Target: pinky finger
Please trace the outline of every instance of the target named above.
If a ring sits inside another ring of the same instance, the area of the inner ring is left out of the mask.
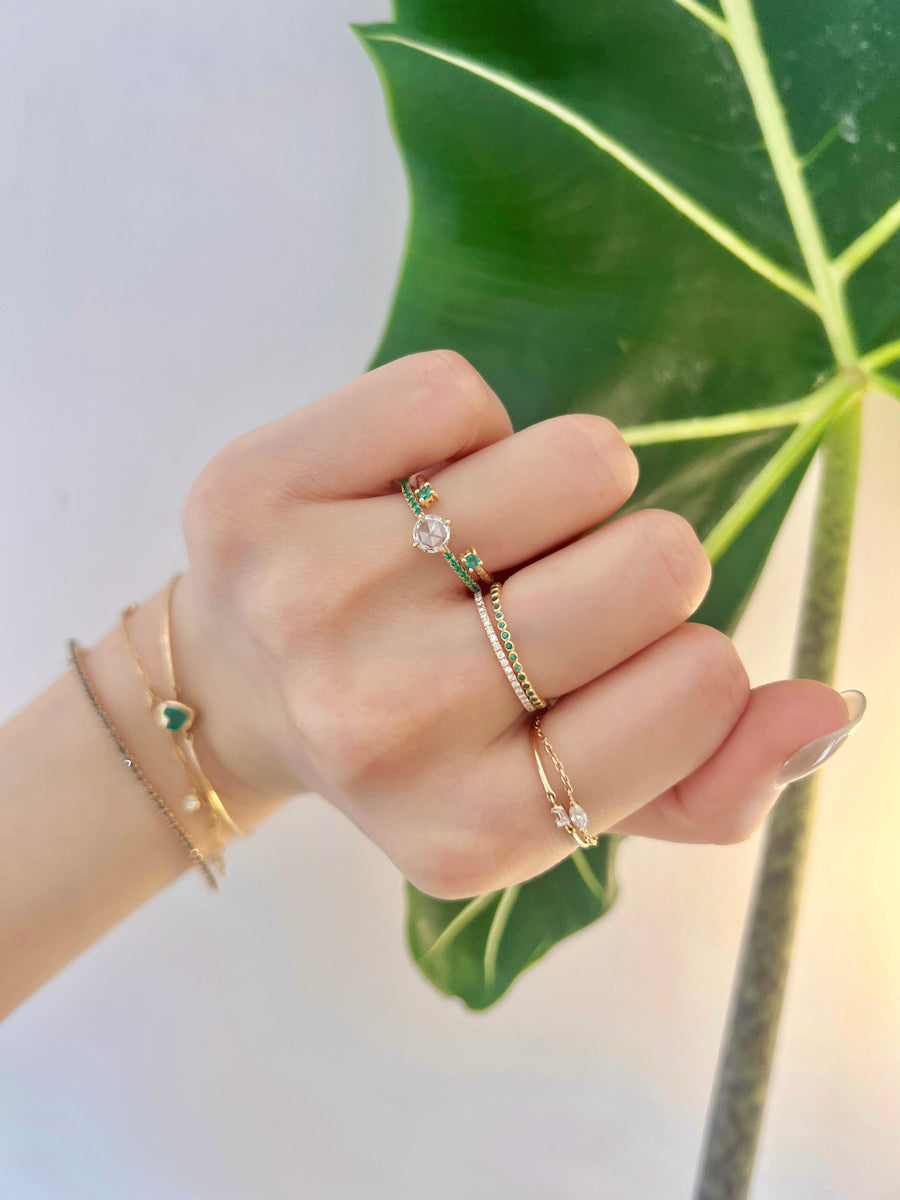
[[[811,680],[781,680],[752,689],[743,716],[719,748],[698,769],[637,810],[608,828],[607,832],[642,836],[677,842],[730,844],[746,840],[758,829],[785,785],[776,780],[779,765],[797,753],[798,749],[821,738],[826,731],[845,731],[845,737],[861,718],[865,703],[859,692],[848,693],[847,700],[822,683]]]

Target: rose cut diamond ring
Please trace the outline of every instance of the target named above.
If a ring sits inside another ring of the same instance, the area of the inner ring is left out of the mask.
[[[460,559],[449,548],[452,520],[425,512],[429,505],[441,499],[433,487],[421,474],[400,481],[401,490],[416,518],[412,533],[413,546],[429,554],[441,554],[473,594],[482,594],[479,579],[492,583],[492,578],[474,547],[470,547]]]

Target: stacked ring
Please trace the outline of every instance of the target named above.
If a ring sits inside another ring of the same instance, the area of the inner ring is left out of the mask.
[[[494,652],[513,690],[525,709],[530,713],[535,712],[536,708],[526,694],[507,659],[506,654],[494,629],[487,611],[482,593],[479,591],[474,598],[480,617]]]
[[[481,588],[476,575],[486,581],[491,579],[474,547],[468,549],[461,560],[448,547],[452,520],[435,515],[426,515],[425,509],[440,498],[433,486],[418,474],[412,479],[401,480],[400,485],[404,496],[416,517],[412,535],[413,545],[424,552],[432,554],[440,553],[472,592],[480,594]]]
[[[531,742],[534,757],[546,797],[551,807],[550,811],[558,827],[566,830],[579,846],[587,848],[597,845],[600,837],[586,833],[588,818],[583,808],[576,802],[572,785],[560,759],[547,738],[541,726],[541,715],[537,714],[531,728]],[[542,742],[559,775],[565,789],[568,801],[568,809],[559,802],[555,792],[550,784],[541,761],[539,747]]]
[[[491,585],[490,596],[491,604],[499,638],[506,655],[506,659],[526,697],[535,709],[543,709],[547,707],[547,703],[536,691],[525,672],[511,636],[507,620],[501,605],[501,585],[496,582]]]
[[[474,547],[469,547],[461,556],[461,562],[470,574],[473,574],[479,578],[489,586],[494,582],[494,578],[484,565],[480,557]]]

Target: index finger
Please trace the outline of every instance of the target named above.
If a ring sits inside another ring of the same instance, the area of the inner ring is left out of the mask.
[[[412,354],[378,367],[295,412],[259,428],[239,439],[246,451],[265,454],[267,479],[271,481],[273,472],[292,494],[318,500],[381,495],[396,489],[396,481],[422,469],[465,456],[512,434],[512,422],[503,404],[476,369],[465,358],[451,350],[440,349]]]

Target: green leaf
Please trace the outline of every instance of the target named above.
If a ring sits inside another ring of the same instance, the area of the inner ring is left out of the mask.
[[[410,181],[411,213],[405,258],[390,317],[372,366],[416,350],[447,345],[466,355],[504,400],[517,427],[573,409],[600,412],[619,424],[641,460],[641,481],[626,510],[653,505],[678,510],[695,525],[715,565],[712,587],[695,618],[733,633],[805,471],[830,423],[872,385],[900,397],[900,128],[900,76],[894,68],[900,16],[896,0],[723,1],[720,8],[681,0],[395,0],[395,22],[355,28],[381,77]],[[602,886],[592,902],[571,859],[513,891],[472,902],[439,902],[409,888],[409,938],[414,956],[433,983],[477,1008],[488,1005],[553,944],[602,915],[613,901],[613,842],[585,854]]]
[[[542,957],[553,945],[601,917],[613,904],[617,891],[614,869],[615,848],[621,837],[605,837],[592,849],[576,849],[567,860],[530,882],[467,901],[446,901],[427,896],[408,884],[408,938],[413,955],[429,979],[443,992],[461,997],[472,1010],[489,1007],[523,970]]]

